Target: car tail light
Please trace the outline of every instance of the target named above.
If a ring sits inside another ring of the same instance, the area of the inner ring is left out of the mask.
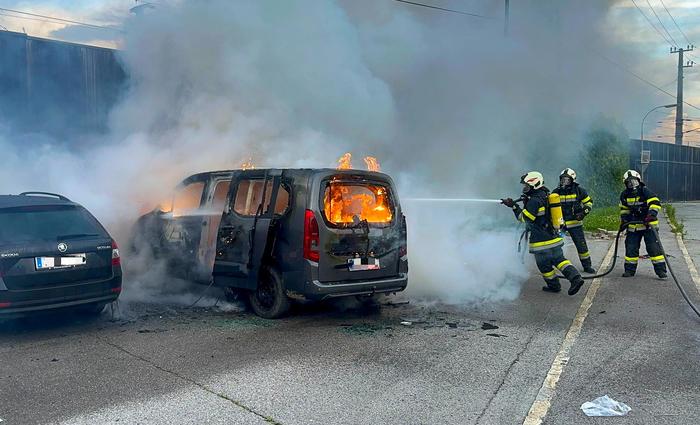
[[[11,303],[9,302],[0,302],[0,308],[6,308],[11,306]]]
[[[305,214],[304,231],[304,237],[303,254],[305,259],[315,262],[319,262],[320,254],[318,249],[320,244],[319,231],[318,223],[312,210],[306,210]]]
[[[118,246],[114,240],[112,242],[112,266],[119,266],[121,265],[121,261],[120,254]]]

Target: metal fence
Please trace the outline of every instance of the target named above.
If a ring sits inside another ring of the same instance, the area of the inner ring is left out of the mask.
[[[114,50],[32,37],[22,33],[0,31],[0,124],[21,132],[45,133],[57,138],[105,130],[109,111],[116,102],[126,80],[126,75],[117,58]]]
[[[643,140],[643,150],[649,151],[649,163],[643,163],[642,158],[642,141],[638,139],[632,139],[630,145],[630,167],[642,173],[644,180],[651,190],[661,197],[662,201],[683,201],[700,200],[700,148]]]

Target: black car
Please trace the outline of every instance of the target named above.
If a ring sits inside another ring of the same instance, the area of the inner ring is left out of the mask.
[[[316,169],[255,169],[205,172],[188,177],[177,188],[171,201],[139,219],[134,233],[138,237],[134,247],[146,246],[158,257],[166,259],[170,273],[201,283],[222,287],[229,293],[244,293],[256,314],[268,318],[278,318],[288,311],[290,300],[309,301],[352,296],[368,299],[376,295],[400,292],[406,288],[408,271],[406,223],[392,178],[384,173],[354,170]]]
[[[41,192],[26,192],[19,195],[0,195],[0,317],[45,310],[73,307],[87,313],[99,314],[107,304],[117,299],[122,289],[122,273],[119,251],[116,243],[96,218],[83,207],[60,195]]]

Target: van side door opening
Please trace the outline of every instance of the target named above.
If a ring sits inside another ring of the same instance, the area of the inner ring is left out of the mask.
[[[281,185],[283,170],[268,170],[264,171],[250,170],[239,173],[232,179],[228,196],[229,202],[222,216],[216,243],[216,255],[213,272],[214,283],[218,286],[252,289],[257,287],[259,271],[264,259],[268,255],[275,236],[272,231],[276,218],[280,211],[286,211],[289,200],[289,192]]]

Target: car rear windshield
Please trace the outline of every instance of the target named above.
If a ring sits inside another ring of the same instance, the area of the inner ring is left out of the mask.
[[[102,237],[108,237],[105,231],[95,218],[82,207],[70,205],[53,205],[51,206],[31,206],[0,209],[0,242],[9,243],[21,241],[48,240],[53,241],[61,239],[66,239],[97,236]]]
[[[354,224],[364,220],[371,224],[378,225],[387,225],[392,222],[394,214],[394,208],[389,188],[385,185],[377,183],[364,183],[331,181],[326,186],[324,196],[324,214],[327,221],[338,226]]]

